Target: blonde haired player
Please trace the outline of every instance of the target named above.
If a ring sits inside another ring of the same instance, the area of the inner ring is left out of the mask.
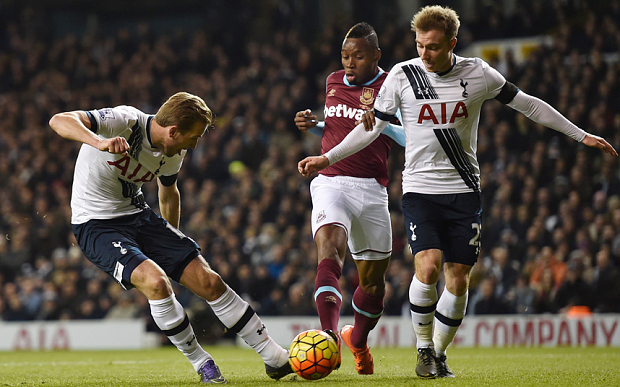
[[[480,170],[476,156],[477,134],[481,107],[484,101],[493,98],[524,114],[532,120],[569,136],[575,140],[617,156],[615,149],[602,138],[588,133],[573,124],[544,101],[524,93],[481,59],[460,57],[454,54],[460,24],[457,13],[448,7],[426,6],[413,17],[412,28],[416,35],[418,57],[396,64],[390,71],[375,101],[375,119],[367,117],[339,144],[321,156],[310,157],[300,161],[298,167],[301,174],[307,175],[333,164],[362,149],[379,135],[400,107],[406,138],[402,204],[410,248],[415,258],[415,273],[409,292],[413,327],[416,333],[418,354],[416,373],[420,378],[455,377],[446,362],[446,349],[453,340],[466,311],[470,271],[478,258],[481,227]],[[435,288],[443,265],[446,286],[439,299]],[[364,125],[372,126],[372,130],[365,131]]]
[[[227,382],[212,358],[198,343],[188,317],[174,294],[170,280],[180,283],[205,300],[228,330],[237,333],[263,358],[267,373],[272,379],[279,379],[292,372],[289,364],[287,351],[275,343],[250,305],[238,296],[209,265],[201,255],[198,245],[178,229],[180,220],[180,195],[177,185],[177,176],[187,149],[194,149],[213,122],[213,114],[201,98],[181,91],[170,97],[153,117],[131,106],[59,113],[52,117],[49,124],[63,138],[83,143],[76,162],[71,200],[73,232],[85,256],[100,269],[108,274],[125,289],[135,287],[147,297],[155,323],[176,347],[188,358],[203,383],[218,384]],[[146,202],[141,189],[142,185],[156,179],[159,187],[158,193],[161,216],[155,213]]]

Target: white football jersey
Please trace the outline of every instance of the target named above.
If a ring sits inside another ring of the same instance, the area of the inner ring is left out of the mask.
[[[481,107],[483,102],[498,95],[506,81],[501,74],[479,58],[465,58],[454,55],[455,61],[453,68],[446,73],[442,74],[427,71],[421,59],[417,58],[396,64],[390,71],[375,100],[374,107],[378,114],[378,118],[387,119],[382,117],[380,113],[393,117],[400,107],[406,138],[405,163],[403,173],[403,193],[410,192],[429,194],[448,194],[480,191],[480,170],[476,155],[478,127]]]
[[[148,207],[144,200],[141,188],[144,183],[149,182],[160,176],[173,176],[180,170],[186,151],[172,157],[167,157],[152,145],[150,129],[153,116],[148,115],[133,107],[126,106],[88,111],[92,131],[103,138],[121,136],[126,139],[130,147],[128,155],[114,154],[103,152],[86,144],[82,145],[76,162],[72,190],[71,206],[72,210],[72,224],[81,224],[92,219],[109,219],[136,213]]]

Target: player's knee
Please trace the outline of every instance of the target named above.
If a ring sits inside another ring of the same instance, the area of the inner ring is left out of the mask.
[[[172,293],[172,287],[167,277],[158,275],[152,275],[145,279],[142,284],[141,289],[145,294],[148,293],[147,297],[157,299],[162,298],[169,297]]]
[[[446,278],[446,285],[449,291],[456,296],[460,296],[464,295],[467,291],[469,283],[467,276],[456,276],[452,278]]]
[[[432,283],[436,282],[439,276],[441,270],[440,266],[435,265],[434,262],[429,261],[416,266],[416,271],[418,271],[417,276],[426,283]]]
[[[206,300],[213,300],[219,298],[226,290],[226,286],[224,282],[220,276],[216,272],[212,270],[208,270],[203,273],[201,277],[201,286],[207,294]]]

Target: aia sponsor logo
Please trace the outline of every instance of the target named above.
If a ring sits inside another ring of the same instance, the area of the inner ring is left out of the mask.
[[[441,104],[423,104],[421,107],[418,118],[418,124],[421,124],[425,121],[432,121],[435,125],[439,124],[454,123],[457,118],[467,118],[468,116],[467,106],[464,102],[460,101],[455,104],[439,103]]]

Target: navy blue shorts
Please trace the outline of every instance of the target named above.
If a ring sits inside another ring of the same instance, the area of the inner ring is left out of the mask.
[[[150,259],[160,266],[171,279],[178,282],[186,266],[196,257],[200,254],[200,247],[190,238],[185,235],[149,208],[139,213],[108,220],[92,220],[72,227],[78,243],[86,257],[99,268],[110,275],[122,286],[126,289],[133,287],[130,282],[131,274],[136,267],[146,259]]]
[[[430,249],[437,249],[442,250],[445,262],[459,263],[473,266],[477,260],[480,250],[480,239],[482,212],[480,192],[435,195],[414,193],[404,193],[402,200],[402,206],[410,249],[414,257],[418,252]]]

